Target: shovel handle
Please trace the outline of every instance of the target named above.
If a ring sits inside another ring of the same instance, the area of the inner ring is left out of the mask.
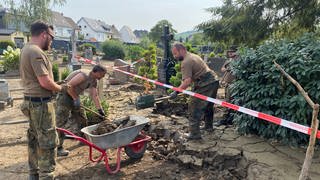
[[[81,104],[81,108],[82,108],[89,111],[102,118],[106,118],[93,110],[82,105]]]

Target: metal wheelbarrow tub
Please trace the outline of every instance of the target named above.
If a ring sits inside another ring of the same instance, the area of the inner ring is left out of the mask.
[[[143,128],[149,121],[149,120],[144,117],[135,115],[130,115],[129,118],[136,121],[136,125],[116,130],[112,132],[99,135],[94,135],[90,133],[95,130],[100,125],[98,124],[92,125],[81,129],[81,130],[85,135],[87,140],[88,140],[100,148],[103,149],[115,148],[124,146],[129,144],[137,137],[139,133]]]

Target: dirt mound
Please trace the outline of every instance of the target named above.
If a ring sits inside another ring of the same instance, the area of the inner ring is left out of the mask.
[[[186,102],[180,101],[161,101],[163,102],[156,103],[156,106],[154,110],[153,108],[153,113],[156,114],[161,114],[167,116],[175,115],[180,116],[188,117],[188,105]]]
[[[114,121],[106,120],[100,123],[99,124],[97,128],[91,132],[94,135],[99,135],[112,132],[116,130],[128,127],[133,126],[137,123],[136,122],[135,120],[130,120],[129,117],[126,117],[126,119],[122,119],[119,121]]]

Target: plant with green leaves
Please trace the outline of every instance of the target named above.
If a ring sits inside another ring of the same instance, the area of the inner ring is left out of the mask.
[[[115,40],[108,40],[102,43],[102,51],[103,51],[105,55],[104,54],[104,59],[112,60],[117,59],[124,59],[125,57],[125,49],[123,43],[119,41]]]
[[[142,57],[144,50],[141,46],[135,45],[128,45],[124,46],[126,47],[126,53],[127,51],[126,59],[131,59],[129,60],[135,61],[141,58],[142,58]]]
[[[157,74],[156,57],[156,48],[154,45],[150,45],[148,49],[144,51],[143,56],[144,60],[145,60],[144,64],[139,67],[138,71],[138,75],[149,78],[150,79],[157,79]]]
[[[15,43],[11,41],[5,40],[1,41],[0,42],[0,54],[3,54],[3,51],[7,49],[8,46],[15,47]]]
[[[175,76],[171,76],[169,80],[170,84],[174,86],[175,87],[179,87],[182,81],[181,65],[181,62],[177,63],[176,63],[174,68],[176,72]],[[173,91],[174,90],[168,89],[168,91],[169,93]]]
[[[54,80],[55,82],[59,81],[60,76],[59,75],[59,65],[57,64],[53,64],[52,69]]]
[[[82,102],[81,104],[86,107],[90,109],[94,110],[98,111],[97,110],[94,103],[90,97],[86,96],[81,96],[81,102]],[[85,111],[88,121],[89,122],[97,122],[97,118],[98,120],[99,118],[97,115],[90,111]],[[104,111],[106,115],[106,118],[108,115],[109,105],[106,100],[101,100],[101,104],[102,108]]]
[[[260,46],[256,50],[250,49],[244,49],[239,52],[240,56],[238,60],[231,63],[231,67],[237,79],[231,86],[233,103],[244,107],[285,119],[289,120],[296,123],[309,126],[312,118],[312,109],[308,106],[306,101],[293,84],[283,76],[279,70],[273,65],[273,59],[282,66],[287,73],[300,83],[314,102],[320,102],[320,40],[313,34],[306,34],[295,40],[270,40]],[[299,132],[267,122],[245,114],[235,113],[234,120],[239,132],[244,134],[253,133],[268,138],[276,139],[293,145],[306,144],[309,139],[308,135],[303,134]]]
[[[2,64],[4,68],[4,71],[13,70],[17,70],[19,69],[20,57],[20,49],[14,49],[10,46],[8,46],[6,50],[3,51],[3,53],[2,60],[3,58]]]
[[[65,68],[61,73],[61,80],[65,80],[70,73],[72,72],[69,68]]]

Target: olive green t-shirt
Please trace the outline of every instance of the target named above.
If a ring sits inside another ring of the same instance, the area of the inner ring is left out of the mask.
[[[37,78],[37,77],[45,75],[49,75],[49,77],[53,79],[52,66],[51,62],[50,61],[45,53],[40,47],[36,45],[31,43],[27,43],[22,49],[21,51],[20,60],[20,73],[22,82],[24,89],[24,95],[26,96],[37,97],[51,97],[53,94],[53,92],[42,87],[41,86]]]
[[[208,72],[211,71],[207,64],[201,59],[201,57],[195,54],[188,52],[187,53],[181,64],[182,81],[188,78],[190,78],[194,81],[196,80],[203,75]]]
[[[74,77],[80,73],[85,77],[85,80],[76,86],[74,88],[77,95],[81,94],[85,89],[93,87],[96,88],[97,86],[97,80],[93,78],[90,76],[90,72],[87,70],[76,70],[69,74],[65,80],[68,82]]]

